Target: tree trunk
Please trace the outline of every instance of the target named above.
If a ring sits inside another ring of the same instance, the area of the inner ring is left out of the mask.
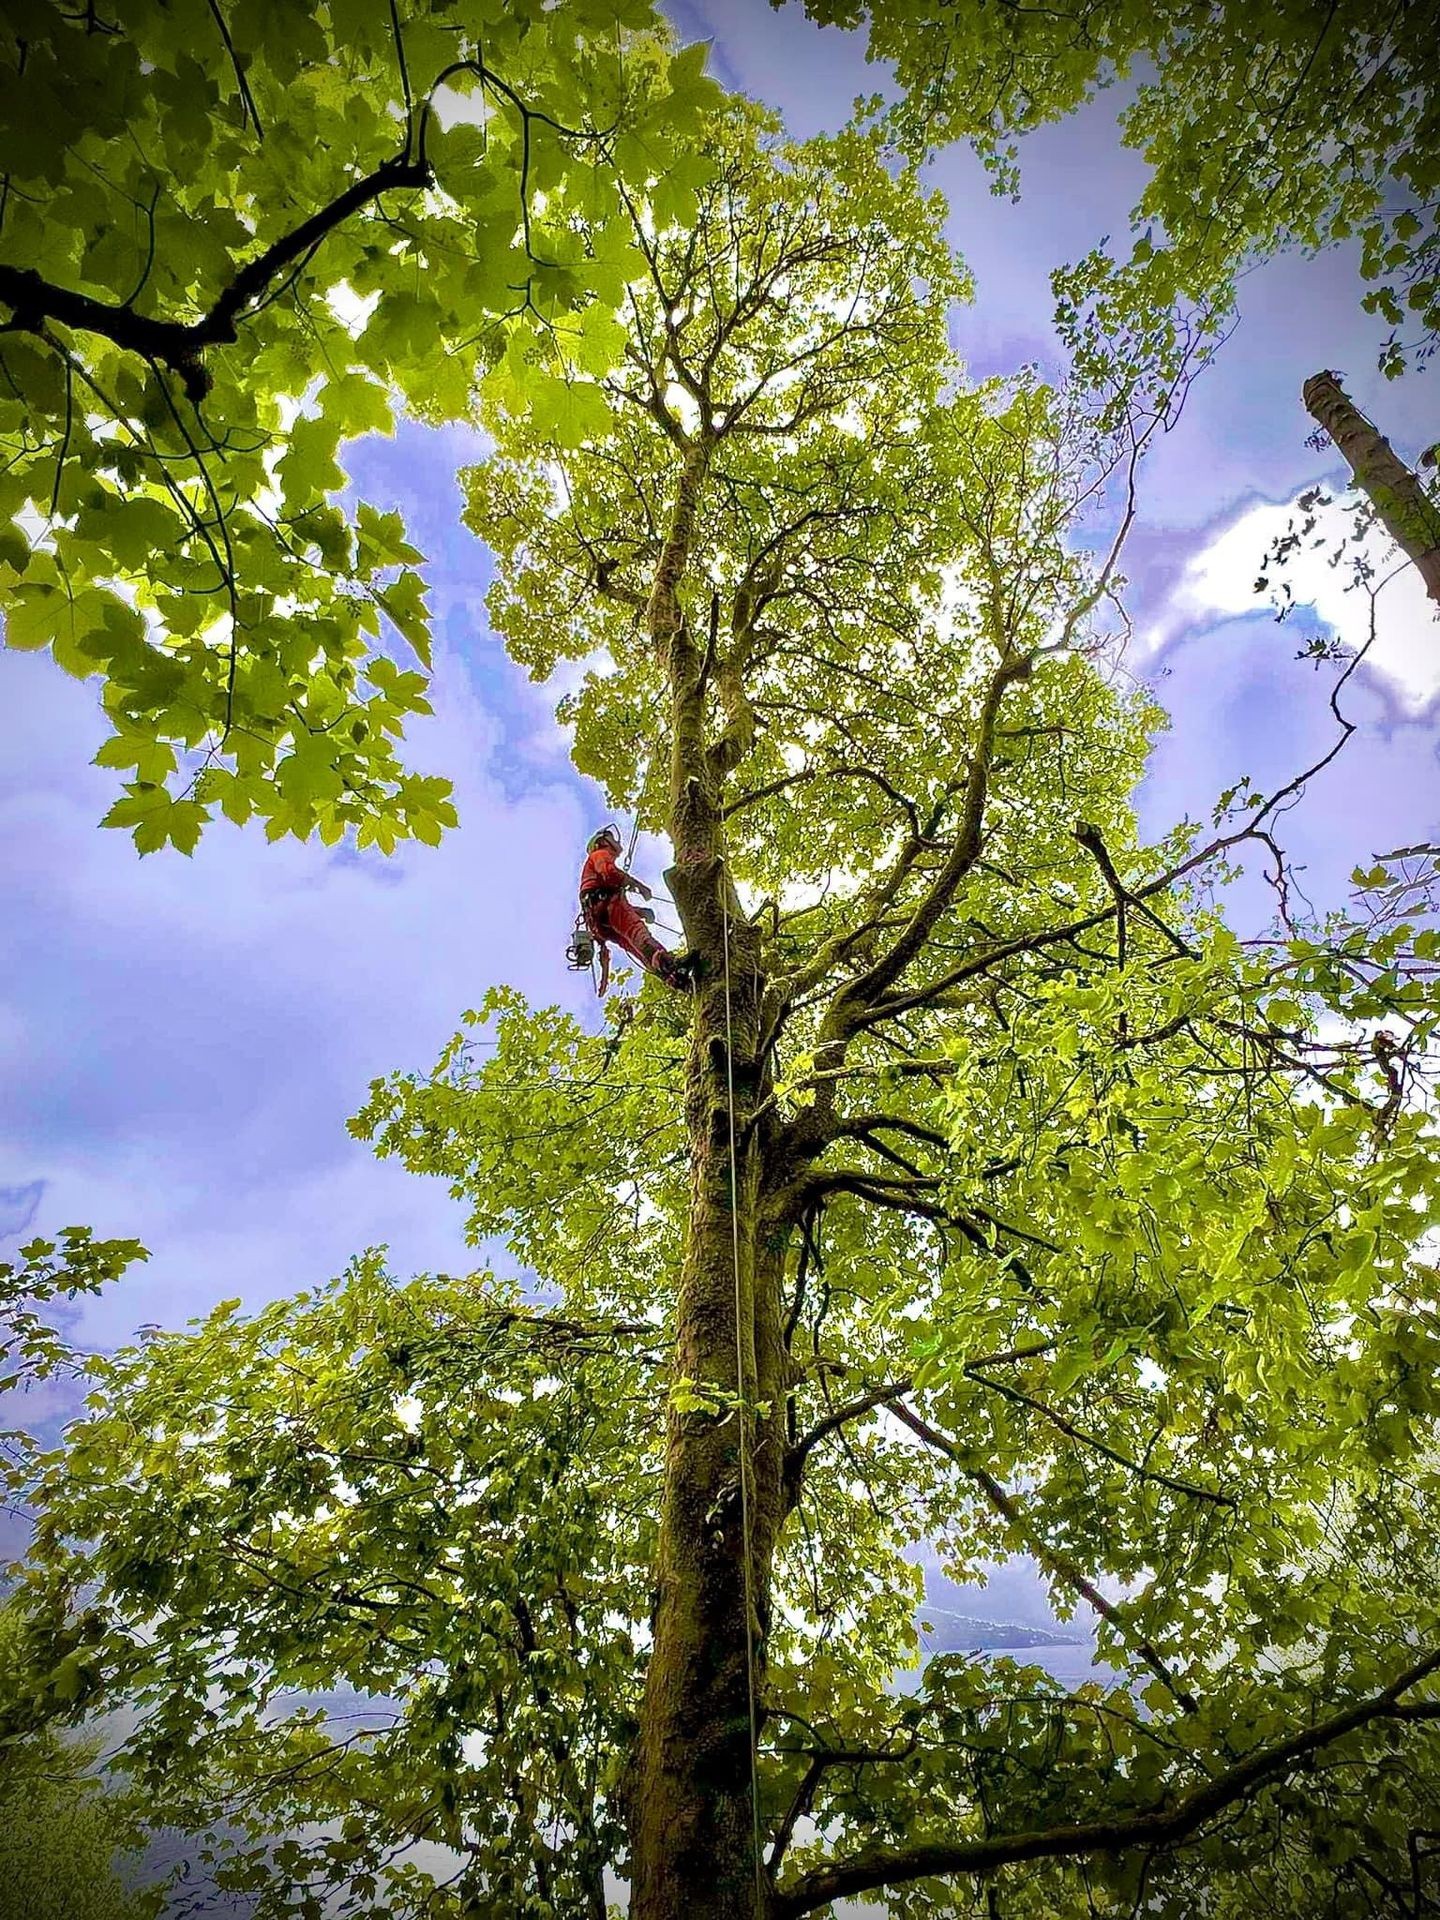
[[[767,1128],[751,1121],[770,1088],[760,1053],[763,983],[756,932],[747,922],[723,862],[719,801],[707,767],[701,703],[687,692],[698,680],[699,661],[683,634],[671,640],[676,692],[672,768],[673,895],[701,963],[685,1092],[692,1179],[691,1203],[677,1300],[673,1376],[722,1399],[714,1411],[671,1411],[655,1573],[654,1637],[643,1702],[631,1798],[633,1920],[748,1920],[762,1910],[752,1801],[753,1723],[763,1677],[771,1559],[781,1511],[780,1280],[784,1237],[768,1234],[761,1218]]]
[[[677,1297],[673,1374],[713,1401],[704,1411],[669,1409],[664,1484],[654,1571],[653,1640],[627,1792],[633,1920],[750,1920],[761,1910],[752,1804],[753,1714],[763,1676],[770,1565],[781,1513],[781,1277],[784,1239],[762,1226],[766,1126],[750,1124],[770,1084],[760,1049],[763,987],[758,937],[744,916],[724,863],[720,802],[707,750],[701,658],[683,622],[678,598],[706,467],[698,447],[685,462],[649,606],[650,638],[668,669],[671,695],[670,832],[675,851],[671,890],[700,964],[686,1086],[692,1197]]]
[[[1431,598],[1440,603],[1440,508],[1429,496],[1414,472],[1403,463],[1386,440],[1351,401],[1332,372],[1322,371],[1305,382],[1302,396],[1307,409],[1333,441],[1392,538],[1418,568]]]
[[[686,1118],[691,1142],[692,1203],[677,1301],[674,1376],[717,1398],[716,1410],[671,1411],[655,1574],[654,1641],[647,1673],[631,1798],[632,1915],[641,1920],[747,1920],[758,1912],[755,1825],[752,1810],[752,1713],[763,1678],[770,1565],[780,1513],[780,1287],[784,1235],[770,1232],[762,1216],[763,1132],[749,1123],[767,1088],[759,1060],[761,983],[754,932],[737,913],[727,873],[713,860],[698,873],[680,862],[675,880],[704,960],[688,1069]],[[728,921],[730,960],[728,1039],[724,955]],[[733,1084],[735,1154],[732,1179],[730,1093]]]

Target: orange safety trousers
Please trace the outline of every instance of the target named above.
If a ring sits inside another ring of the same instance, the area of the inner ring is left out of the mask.
[[[652,934],[647,924],[621,892],[592,893],[581,902],[585,925],[597,940],[619,946],[648,970],[671,986],[682,987],[684,982],[674,956]]]

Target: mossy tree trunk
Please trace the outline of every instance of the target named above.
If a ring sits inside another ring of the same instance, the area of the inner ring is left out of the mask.
[[[641,1920],[731,1920],[756,1913],[759,1881],[751,1800],[754,1694],[762,1678],[771,1561],[781,1514],[780,1406],[784,1391],[780,1292],[783,1240],[761,1226],[766,1173],[768,1075],[762,1061],[764,981],[758,936],[742,910],[725,864],[720,763],[706,729],[706,657],[685,622],[678,595],[693,539],[709,450],[700,440],[682,466],[667,540],[658,564],[648,610],[650,640],[667,664],[671,720],[670,830],[675,856],[671,885],[699,965],[686,1084],[685,1117],[690,1146],[691,1200],[676,1310],[673,1374],[711,1404],[669,1410],[664,1487],[655,1569],[653,1634],[630,1790],[632,1914]]]

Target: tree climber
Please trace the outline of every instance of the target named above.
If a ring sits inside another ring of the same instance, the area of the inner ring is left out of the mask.
[[[597,993],[603,997],[609,985],[609,942],[614,942],[665,983],[682,991],[692,985],[689,959],[678,959],[652,935],[640,914],[625,897],[627,891],[636,891],[649,901],[653,892],[646,883],[628,874],[617,864],[622,842],[614,827],[608,826],[591,836],[580,880],[580,907],[584,924],[599,945],[602,969]]]

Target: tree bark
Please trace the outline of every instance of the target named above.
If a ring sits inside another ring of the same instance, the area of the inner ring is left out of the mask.
[[[763,1155],[745,1125],[757,1092],[758,976],[748,961],[732,973],[731,1017],[737,1138],[733,1208],[726,1077],[724,982],[702,989],[689,1065],[687,1107],[692,1143],[692,1207],[677,1302],[674,1377],[740,1400],[715,1412],[671,1412],[655,1572],[654,1636],[642,1707],[632,1803],[632,1915],[639,1920],[749,1920],[761,1910],[752,1809],[752,1714],[763,1688],[770,1567],[779,1520],[781,1449],[774,1434],[782,1396],[772,1378],[779,1346],[779,1257],[763,1232],[760,1202]]]
[[[1389,443],[1351,401],[1332,372],[1321,371],[1304,383],[1303,398],[1307,410],[1333,441],[1392,538],[1419,570],[1430,597],[1440,603],[1440,507],[1431,499],[1414,472],[1401,461]]]
[[[670,1411],[655,1570],[652,1645],[627,1793],[633,1920],[749,1920],[764,1908],[752,1805],[753,1719],[763,1678],[770,1567],[781,1516],[783,1353],[780,1303],[785,1231],[764,1218],[766,1127],[751,1120],[768,1093],[769,1074],[761,1057],[763,979],[757,935],[744,914],[725,867],[721,803],[707,751],[702,659],[685,624],[679,600],[706,472],[706,449],[697,443],[686,454],[648,607],[649,638],[669,671],[671,717],[670,831],[676,855],[670,885],[699,964],[685,1094],[691,1170],[690,1210],[677,1297],[673,1374],[714,1399],[713,1411]]]

